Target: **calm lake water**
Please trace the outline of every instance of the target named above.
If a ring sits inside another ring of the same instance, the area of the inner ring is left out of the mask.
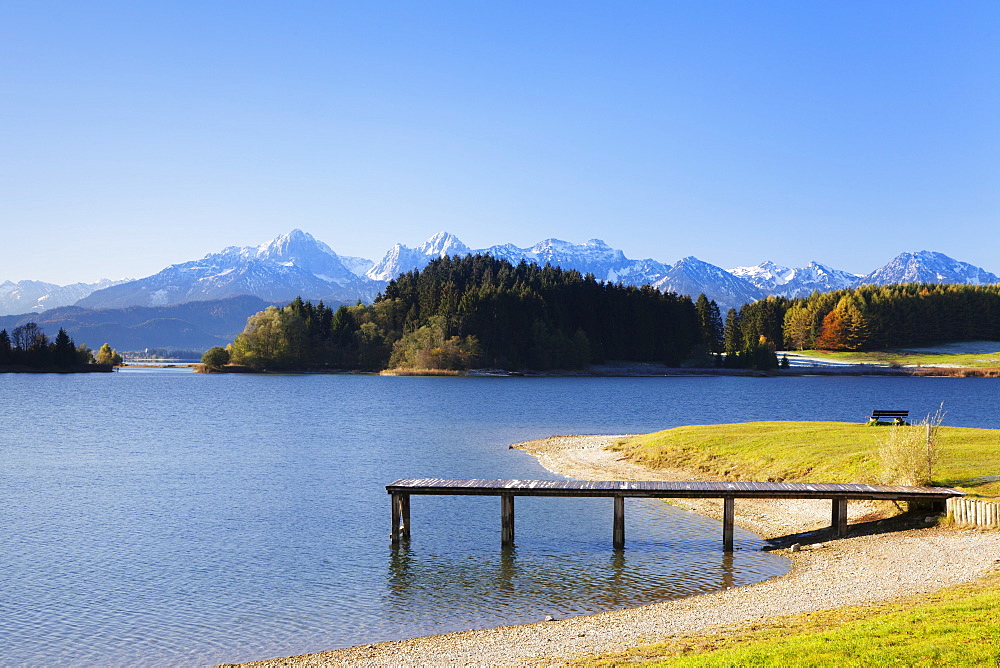
[[[819,377],[781,378],[402,378],[359,376],[198,375],[185,370],[136,370],[113,374],[59,375],[0,374],[0,574],[0,663],[42,665],[206,665],[303,653],[395,638],[537,620],[630,606],[757,581],[788,571],[785,559],[759,551],[760,540],[740,530],[733,558],[723,556],[720,523],[657,502],[630,500],[626,505],[628,540],[624,553],[611,550],[611,500],[518,499],[516,549],[499,548],[499,502],[492,498],[414,497],[413,538],[406,548],[390,549],[388,482],[400,477],[558,478],[508,443],[557,434],[646,432],[685,424],[798,419],[860,421],[874,408],[906,408],[919,417],[945,403],[948,426],[1000,427],[996,402],[1000,381],[988,379]]]

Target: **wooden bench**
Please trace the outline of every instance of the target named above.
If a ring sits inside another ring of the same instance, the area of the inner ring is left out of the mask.
[[[894,423],[901,424],[906,424],[906,419],[908,416],[908,411],[890,410],[873,410],[869,420],[876,423],[884,424],[882,421],[883,419],[890,420]]]

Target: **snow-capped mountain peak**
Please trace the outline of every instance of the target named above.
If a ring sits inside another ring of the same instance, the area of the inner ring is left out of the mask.
[[[912,282],[943,283],[987,284],[1000,282],[998,276],[978,267],[965,262],[958,261],[940,252],[920,251],[901,253],[889,263],[861,279],[861,283],[881,285]]]
[[[610,247],[601,239],[591,239],[583,244],[574,244],[559,239],[549,238],[537,243],[525,251],[541,258],[551,258],[567,256],[589,257],[593,259],[616,261],[624,258],[622,251]]]
[[[452,234],[443,231],[434,235],[418,248],[411,248],[399,243],[395,244],[378,263],[371,267],[365,275],[369,280],[386,282],[403,273],[416,269],[421,269],[433,259],[440,258],[449,255],[464,255],[471,252],[465,244]]]
[[[745,303],[755,301],[765,296],[763,292],[750,282],[719,267],[703,261],[693,256],[688,256],[678,261],[661,279],[653,283],[654,287],[666,292],[673,292],[694,297],[704,292],[708,298],[716,301],[720,309],[724,312],[730,308],[738,308]]]
[[[293,258],[298,255],[310,255],[316,252],[321,252],[337,257],[336,253],[326,244],[316,239],[310,234],[298,229],[293,229],[289,233],[281,235],[256,247],[256,257],[262,259],[276,259]]]
[[[776,264],[769,260],[753,267],[736,267],[730,270],[731,274],[745,279],[761,288],[768,286],[773,287],[787,283],[794,275],[795,270]]]
[[[547,238],[533,245],[530,249],[531,252],[538,253],[563,251],[574,248],[574,245],[566,241],[554,238]]]
[[[816,290],[827,291],[847,288],[857,284],[858,276],[811,261],[806,267],[790,268],[778,265],[771,261],[766,261],[754,267],[737,267],[730,271],[735,275],[744,279],[766,293],[790,297],[798,297],[807,296]]]
[[[443,257],[447,255],[452,256],[457,255],[461,256],[471,252],[469,248],[454,235],[445,231],[441,231],[434,235],[429,239],[419,248],[419,252],[430,257]]]
[[[330,247],[306,233],[296,229],[257,246],[229,247],[218,253],[209,254],[200,260],[173,265],[151,276],[94,292],[75,303],[85,307],[153,306],[219,299],[250,293],[268,301],[290,300],[297,296],[338,301],[370,300],[377,293],[379,286],[351,270]]]

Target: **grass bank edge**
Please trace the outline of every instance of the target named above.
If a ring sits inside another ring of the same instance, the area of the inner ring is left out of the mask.
[[[800,355],[810,358],[835,361],[844,363],[898,365],[903,366],[929,366],[938,365],[981,369],[1000,368],[1000,347],[996,353],[939,353],[890,349],[874,351],[832,351],[818,350],[786,351],[791,355]]]
[[[1000,566],[994,562],[992,571],[972,582],[872,606],[855,606],[767,618],[759,621],[718,628],[706,633],[681,634],[666,642],[636,647],[623,652],[590,657],[577,661],[575,665],[606,666],[629,664],[682,666],[787,665],[995,665],[1000,659],[1000,617],[995,613],[1000,606]]]
[[[691,470],[723,480],[804,482],[881,483],[877,451],[880,440],[891,427],[870,427],[861,423],[794,421],[771,421],[728,424],[684,426],[619,440],[610,447],[635,462],[651,468]],[[941,426],[937,432],[938,460],[934,470],[933,485],[957,487],[976,496],[1000,496],[1000,479],[995,475],[1000,469],[1000,430]]]

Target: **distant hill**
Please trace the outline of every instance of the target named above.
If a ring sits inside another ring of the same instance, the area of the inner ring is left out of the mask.
[[[248,317],[273,304],[257,297],[245,295],[222,300],[200,301],[177,305],[157,307],[131,307],[119,309],[89,309],[73,306],[49,310],[42,313],[0,316],[0,328],[9,331],[26,322],[36,322],[51,339],[61,327],[65,329],[78,345],[85,344],[94,349],[107,342],[119,350],[142,350],[149,348],[204,350],[210,347],[230,343],[244,328]],[[339,306],[341,302],[333,302],[331,306]]]

